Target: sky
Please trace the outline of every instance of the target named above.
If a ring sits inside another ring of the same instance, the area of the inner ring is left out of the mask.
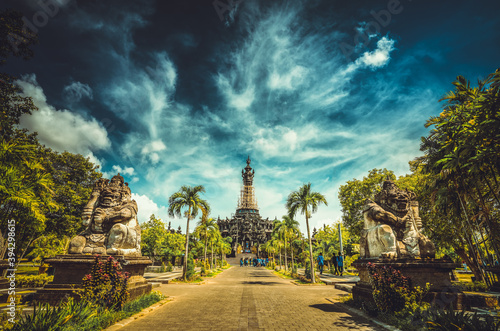
[[[438,101],[449,91],[456,76],[463,75],[474,84],[499,68],[500,42],[500,2],[388,0],[380,1],[301,0],[188,0],[178,1],[142,0],[0,0],[0,9],[15,8],[23,13],[27,28],[39,32],[39,44],[34,48],[35,57],[28,61],[12,59],[1,69],[17,76],[24,95],[32,97],[39,110],[22,118],[21,126],[37,133],[41,143],[56,150],[83,154],[98,165],[107,179],[119,172],[129,184],[139,208],[139,222],[146,222],[151,214],[184,230],[186,220],[168,217],[168,197],[185,185],[203,185],[207,192],[201,196],[211,204],[211,217],[230,217],[235,211],[242,182],[241,171],[248,155],[255,170],[254,185],[261,216],[272,219],[286,214],[285,202],[289,193],[311,181],[313,190],[322,193],[328,202],[310,220],[311,228],[336,223],[342,214],[338,198],[339,186],[354,178],[361,179],[369,170],[387,168],[399,175],[410,173],[408,162],[420,155],[420,138],[430,131],[423,126],[429,117],[438,115],[444,105]],[[306,232],[304,215],[297,215],[302,231]]]

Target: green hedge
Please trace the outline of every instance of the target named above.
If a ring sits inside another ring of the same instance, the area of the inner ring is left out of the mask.
[[[42,287],[46,285],[48,283],[53,281],[54,276],[49,276],[46,274],[41,274],[39,275],[16,275],[16,288],[27,288]]]

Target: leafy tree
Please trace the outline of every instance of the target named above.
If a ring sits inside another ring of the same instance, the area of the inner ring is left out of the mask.
[[[417,160],[422,167],[422,173],[429,176],[425,190],[432,200],[435,228],[443,227],[442,221],[438,221],[439,217],[445,217],[448,221],[447,228],[456,236],[452,242],[456,253],[468,263],[478,279],[482,279],[486,275],[481,272],[481,265],[495,263],[495,258],[489,251],[496,253],[496,262],[500,254],[500,240],[497,234],[500,232],[499,211],[500,199],[500,156],[498,152],[500,148],[500,69],[483,80],[479,80],[477,87],[471,87],[470,82],[460,75],[453,84],[456,88],[442,99],[446,104],[440,116],[430,118],[426,123],[427,127],[434,126],[429,135],[422,138],[421,150],[426,154]]]
[[[317,192],[311,191],[311,183],[303,185],[299,190],[293,192],[288,196],[286,206],[289,212],[289,215],[293,218],[299,210],[305,216],[308,235],[309,247],[310,264],[311,270],[314,270],[313,263],[313,258],[311,237],[310,233],[309,224],[309,218],[312,217],[312,213],[316,212],[320,204],[328,205],[325,197],[321,194]],[[312,277],[311,279],[312,283],[315,283],[314,273],[312,273]]]
[[[376,193],[381,191],[383,182],[389,178],[395,181],[395,176],[392,171],[385,169],[374,169],[369,171],[368,175],[361,180],[355,179],[349,181],[344,185],[340,186],[338,197],[342,208],[342,220],[343,224],[350,232],[356,242],[359,242],[360,234],[364,224],[363,211],[366,199],[373,199]]]
[[[216,220],[212,218],[208,218],[208,215],[204,214],[203,215],[198,223],[198,225],[195,232],[199,235],[200,239],[204,239],[204,263],[207,263],[207,250],[208,246],[209,232],[214,230],[217,226],[217,222]]]
[[[186,215],[187,219],[186,232],[185,255],[184,261],[183,276],[184,281],[186,281],[187,262],[189,250],[189,225],[190,219],[196,217],[200,209],[207,214],[210,210],[209,204],[205,200],[201,199],[200,194],[206,192],[203,186],[199,185],[194,187],[188,186],[182,186],[180,190],[169,197],[169,216],[173,217],[175,216],[180,217],[183,209],[188,209]]]
[[[164,223],[159,219],[156,218],[154,214],[152,214],[149,221],[145,223],[141,226],[141,251],[146,255],[150,257],[154,262],[159,260],[158,258],[162,253],[162,248],[164,247],[167,234]]]

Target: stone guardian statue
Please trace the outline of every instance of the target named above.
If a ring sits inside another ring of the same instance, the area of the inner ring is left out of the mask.
[[[361,233],[360,250],[360,258],[434,258],[435,254],[435,248],[433,243],[424,235],[420,232],[422,225],[418,210],[418,203],[415,199],[415,194],[409,191],[401,190],[395,185],[393,181],[388,180],[384,182],[382,191],[375,196],[374,201],[368,199],[365,204],[364,213],[364,228]]]
[[[69,254],[89,254],[141,256],[140,246],[141,236],[141,230],[137,220],[137,213],[138,209],[135,201],[131,199],[131,191],[124,179],[119,173],[110,180],[102,178],[96,182],[89,201],[85,207],[82,216],[83,224],[88,227],[81,233],[71,240],[69,248]]]

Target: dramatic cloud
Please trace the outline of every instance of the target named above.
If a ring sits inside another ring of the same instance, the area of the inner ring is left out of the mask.
[[[35,75],[31,75],[17,81],[17,85],[21,87],[24,95],[32,98],[35,105],[39,110],[34,112],[30,115],[22,115],[20,126],[26,128],[32,132],[37,132],[40,142],[53,149],[60,152],[67,151],[74,153],[79,153],[87,157],[91,157],[92,161],[98,161],[93,152],[107,149],[112,145],[105,130],[93,117],[84,118],[81,114],[74,113],[69,110],[58,110],[47,103],[47,99],[42,88],[38,85]]]
[[[286,196],[304,183],[311,182],[314,190],[324,194],[330,205],[321,207],[311,220],[311,228],[338,221],[341,215],[337,197],[339,186],[353,178],[360,178],[373,168],[388,168],[400,175],[408,173],[408,162],[419,155],[420,137],[429,133],[423,124],[430,116],[439,114],[441,106],[437,101],[453,86],[449,83],[460,73],[472,80],[484,77],[499,65],[491,55],[500,53],[499,33],[498,4],[461,3],[452,10],[440,3],[422,4],[414,1],[402,4],[403,10],[380,23],[370,12],[380,13],[384,4],[365,1],[353,3],[323,0],[277,0],[219,1],[225,5],[215,9],[212,2],[179,2],[110,0],[103,2],[73,1],[44,27],[35,59],[13,68],[12,72],[36,72],[40,84],[32,77],[19,82],[26,95],[32,96],[40,110],[22,120],[23,126],[38,132],[42,142],[56,149],[81,153],[102,164],[105,177],[121,173],[130,184],[138,203],[141,223],[148,220],[151,213],[167,222],[168,197],[183,185],[205,185],[204,196],[212,206],[212,217],[230,217],[235,210],[241,186],[241,171],[249,154],[256,173],[254,182],[262,216],[271,218],[284,216]],[[26,1],[28,17],[41,8],[32,1],[5,0],[15,7]],[[185,219],[171,219],[174,227],[185,226]],[[305,228],[303,215],[297,215],[303,232]],[[342,45],[351,45],[348,55]],[[472,16],[482,24],[473,24]]]
[[[92,90],[89,85],[81,83],[82,82],[72,82],[71,84],[64,87],[63,92],[68,101],[73,102],[78,102],[84,97],[91,99],[93,98],[93,94]]]

